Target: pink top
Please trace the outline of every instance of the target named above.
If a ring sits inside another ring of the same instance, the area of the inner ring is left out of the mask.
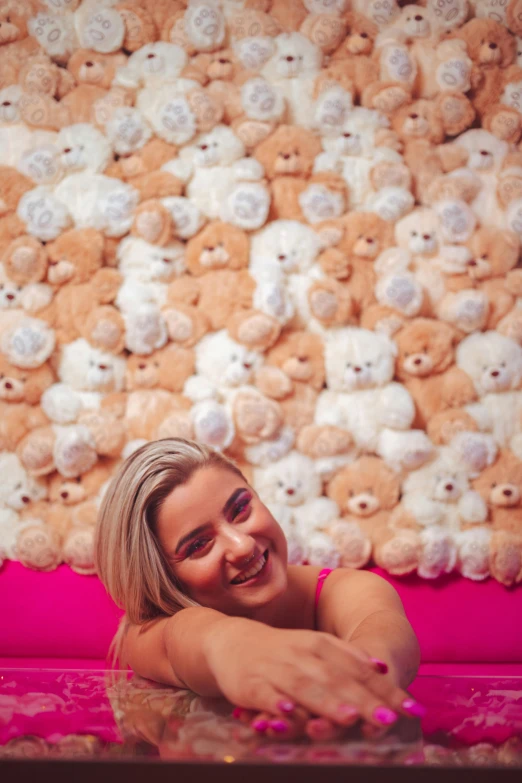
[[[315,597],[315,610],[317,614],[317,608],[320,596],[325,580],[329,574],[334,569],[325,568],[320,571],[318,578]]]

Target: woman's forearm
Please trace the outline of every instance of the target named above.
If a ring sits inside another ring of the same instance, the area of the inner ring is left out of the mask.
[[[358,625],[347,640],[359,647],[373,657],[381,659],[388,665],[390,674],[401,688],[406,689],[416,677],[420,662],[420,650],[418,641],[406,617],[395,610],[380,610],[371,614]]]

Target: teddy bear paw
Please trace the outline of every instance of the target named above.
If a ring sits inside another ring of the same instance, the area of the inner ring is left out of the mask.
[[[395,222],[410,212],[413,208],[415,201],[412,193],[405,188],[393,185],[389,185],[381,188],[371,201],[371,210],[377,214],[380,218],[389,222]]]
[[[145,121],[138,109],[124,106],[115,109],[105,128],[108,139],[112,143],[114,151],[117,155],[125,156],[137,151],[151,138],[152,131]]]
[[[298,195],[298,201],[304,216],[307,221],[312,224],[339,217],[343,214],[345,206],[343,196],[338,193],[334,193],[322,185],[316,184],[311,184],[303,191]]]
[[[264,185],[257,183],[241,183],[236,185],[226,199],[221,210],[221,219],[245,230],[251,231],[262,227],[267,220],[270,203],[270,196]]]
[[[67,24],[67,17],[56,15],[39,15],[29,20],[27,26],[29,33],[36,39],[38,43],[51,57],[56,56],[63,56],[70,51],[72,51],[73,43],[73,38],[70,30]]]
[[[370,559],[372,548],[371,542],[355,522],[351,522],[340,520],[330,526],[329,531],[333,541],[340,555],[340,562],[343,567],[360,568],[364,567]]]
[[[424,295],[423,290],[412,274],[406,272],[404,273],[394,273],[384,276],[378,280],[375,290],[377,300],[382,305],[390,307],[407,316],[412,317],[418,314],[423,303]]]
[[[57,435],[53,449],[53,455],[56,468],[61,475],[67,478],[75,478],[91,469],[97,463],[97,456],[94,439],[87,427],[78,425],[72,425],[62,429]]]
[[[180,197],[167,197],[162,199],[162,203],[170,212],[174,225],[174,232],[175,236],[183,239],[188,239],[196,234],[202,226],[204,222],[203,215],[197,206],[188,198],[179,196]]]
[[[282,416],[280,406],[274,401],[266,398],[255,390],[239,391],[235,397],[233,409],[233,416],[236,428],[244,443],[255,444],[263,440],[270,440],[278,434],[282,424]]]
[[[184,25],[186,34],[191,44],[199,51],[212,51],[220,47],[225,38],[225,20],[223,14],[217,7],[210,3],[202,2],[190,4],[184,16]]]
[[[166,141],[173,144],[184,144],[194,137],[197,129],[197,124],[195,115],[191,109],[188,99],[183,95],[179,95],[173,97],[161,106],[157,114],[155,112],[153,124],[157,133]]]
[[[132,187],[123,183],[118,182],[114,187],[100,194],[97,205],[98,212],[103,222],[106,235],[112,237],[120,237],[130,231],[133,220],[133,214],[138,204],[140,197],[139,191]]]
[[[278,320],[281,324],[285,324],[291,319],[294,314],[294,307],[286,289],[282,284],[274,283],[262,283],[257,286],[253,299],[253,306],[270,316]]]
[[[457,561],[456,566],[461,575],[467,578],[477,581],[487,578],[489,575],[489,567],[490,555],[489,551],[491,535],[491,531],[486,528],[479,528],[460,532],[456,534],[457,550]]]
[[[142,305],[138,310],[125,316],[125,347],[133,353],[147,355],[164,346],[168,339],[167,327],[164,319],[161,313],[156,309],[155,305]]]
[[[35,570],[47,572],[54,570],[62,561],[61,548],[57,532],[51,528],[36,521],[34,525],[29,525],[19,532],[16,544],[16,557],[24,566]]]
[[[241,64],[246,70],[259,71],[263,66],[271,57],[274,52],[274,43],[270,37],[257,34],[244,37],[235,43],[234,48],[236,54]]]
[[[58,149],[52,145],[45,145],[43,146],[34,148],[26,152],[22,157],[18,167],[21,172],[32,179],[38,185],[49,185],[56,184],[63,175]]]
[[[341,556],[330,536],[319,531],[316,531],[307,536],[305,547],[305,557],[308,564],[318,567],[336,569],[341,563]]]
[[[22,369],[28,369],[40,367],[51,355],[55,346],[55,333],[44,321],[28,318],[22,321],[15,327],[4,334],[2,340],[2,351],[9,362]]]
[[[415,572],[419,564],[419,560],[421,551],[421,542],[416,532],[404,530],[398,533],[375,550],[374,557],[377,564],[390,573],[398,575],[406,575]]]
[[[489,303],[486,294],[480,291],[463,291],[454,296],[452,309],[453,313],[453,322],[463,332],[468,333],[479,331],[485,327],[489,309]]]
[[[314,124],[320,133],[325,134],[337,134],[345,122],[349,113],[352,109],[353,103],[351,94],[339,86],[325,90],[317,99],[314,114]]]
[[[448,200],[436,203],[434,206],[440,220],[443,236],[446,241],[452,243],[464,243],[469,240],[476,226],[476,217],[473,211],[464,201],[458,200]]]
[[[418,568],[418,574],[423,578],[436,578],[445,573],[449,573],[455,568],[457,557],[457,553],[456,546],[450,533],[439,527],[434,526],[424,530],[420,533],[420,537],[422,545],[422,552]]]
[[[121,48],[125,35],[125,24],[120,14],[115,9],[109,8],[100,8],[97,12],[88,17],[79,33],[80,42],[82,47],[96,51],[104,54],[114,52]]]
[[[84,575],[94,574],[96,571],[94,563],[94,530],[89,527],[76,529],[71,531],[64,542],[62,553],[63,560],[74,572]]]
[[[241,103],[244,111],[248,118],[265,122],[277,119],[281,116],[284,110],[284,102],[282,96],[264,79],[260,77],[258,77],[247,80],[241,89]]]
[[[468,9],[467,0],[428,0],[428,7],[430,11],[441,25],[447,29],[452,29],[462,24],[467,19]]]
[[[235,434],[233,423],[223,407],[218,403],[212,400],[205,400],[193,406],[191,413],[195,439],[206,445],[221,450],[225,449],[231,444]]]
[[[18,203],[17,214],[26,224],[27,232],[38,239],[45,242],[55,239],[70,225],[70,218],[66,208],[53,195],[48,186],[39,186],[24,194]]]
[[[507,586],[511,586],[522,579],[522,545],[520,538],[516,538],[512,534],[502,531],[493,534],[490,547],[490,571],[492,576],[498,581]]]
[[[401,107],[409,102],[411,99],[410,93],[408,89],[399,85],[394,85],[382,89],[372,98],[372,108],[373,108],[385,114],[391,114],[395,112]]]
[[[438,85],[441,90],[452,90],[465,93],[470,89],[471,85],[470,81],[471,71],[470,67],[466,61],[458,58],[453,58],[442,63],[438,68],[436,72],[436,80]]]

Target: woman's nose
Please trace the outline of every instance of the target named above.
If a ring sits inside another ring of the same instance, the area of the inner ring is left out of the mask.
[[[234,562],[246,562],[255,550],[255,541],[251,536],[241,531],[236,527],[232,526],[228,526],[223,532],[225,543],[225,548],[228,558]]]

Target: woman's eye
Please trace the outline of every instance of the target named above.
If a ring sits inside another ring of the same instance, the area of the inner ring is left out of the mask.
[[[201,538],[197,539],[190,544],[187,550],[187,556],[191,556],[203,550],[206,545],[211,539],[207,537],[205,538]]]
[[[232,518],[236,519],[239,517],[244,515],[246,511],[250,509],[251,497],[246,497],[239,500],[237,504],[233,507],[232,514]]]

